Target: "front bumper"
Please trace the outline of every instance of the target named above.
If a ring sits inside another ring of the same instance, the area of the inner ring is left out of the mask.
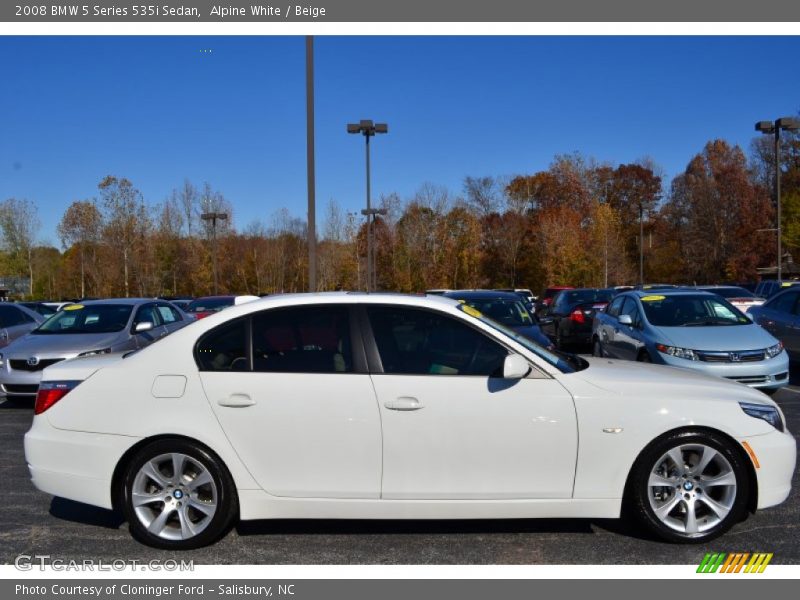
[[[689,360],[675,357],[655,350],[651,355],[655,362],[677,367],[693,369],[709,375],[725,378],[759,389],[778,389],[789,384],[789,358],[785,350],[773,358],[755,362],[738,362],[714,363]]]
[[[34,486],[41,491],[60,497],[108,509],[112,508],[111,486],[114,469],[125,452],[140,439],[134,437],[62,430],[52,427],[44,414],[35,417],[31,428],[26,434],[24,440],[25,457]]]
[[[744,438],[739,441],[748,443],[758,462],[758,467],[754,464],[758,485],[758,492],[757,509],[762,509],[777,505],[786,500],[791,490],[791,484],[796,464],[797,454],[797,447],[795,438],[789,433],[776,431],[766,434]]]

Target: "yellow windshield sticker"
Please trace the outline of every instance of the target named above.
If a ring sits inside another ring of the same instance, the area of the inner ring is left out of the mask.
[[[783,282],[782,285],[782,287],[789,287],[793,285],[793,283],[791,282]]]
[[[641,301],[646,302],[651,302],[660,301],[665,299],[665,296],[661,295],[648,295],[650,296],[645,296],[641,298]]]
[[[461,307],[462,311],[471,316],[476,318],[480,318],[483,316],[482,313],[473,307],[467,304],[462,304]]]
[[[63,310],[67,311],[78,310],[85,308],[84,305],[77,304],[73,304],[64,307]]]

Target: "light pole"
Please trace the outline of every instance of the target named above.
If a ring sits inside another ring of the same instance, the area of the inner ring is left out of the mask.
[[[372,222],[376,214],[386,214],[385,210],[371,208],[371,184],[370,161],[370,138],[378,134],[388,134],[388,125],[384,123],[375,123],[371,120],[362,120],[358,123],[347,124],[347,133],[352,134],[363,134],[366,144],[366,208],[360,212],[367,217],[367,261],[366,288],[368,292],[374,290],[376,286],[376,275],[374,267]]]
[[[639,205],[639,223],[640,227],[639,242],[639,283],[644,287],[643,266],[643,204],[640,198]]]
[[[307,226],[309,292],[316,292],[316,225],[315,202],[315,136],[314,99],[314,36],[306,36],[306,108],[307,130],[307,179],[308,209]]]
[[[782,233],[781,210],[780,166],[780,131],[796,131],[800,130],[800,119],[789,117],[785,117],[774,120],[774,122],[768,121],[760,121],[755,124],[755,130],[765,134],[774,134],[775,183],[775,187],[777,222],[776,226],[777,236],[777,280],[782,281]]]
[[[218,292],[218,280],[217,257],[216,228],[217,220],[227,220],[228,216],[227,213],[221,212],[209,212],[201,214],[201,219],[204,221],[211,221],[212,231],[212,260],[214,291],[215,296]]]

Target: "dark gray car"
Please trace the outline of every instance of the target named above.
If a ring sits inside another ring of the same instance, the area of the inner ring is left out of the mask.
[[[792,286],[770,298],[765,304],[749,308],[747,312],[753,320],[764,328],[783,343],[792,361],[800,361],[800,286]]]
[[[0,348],[5,347],[16,339],[26,334],[35,328],[45,320],[44,316],[20,304],[4,303],[0,303]]]
[[[0,353],[0,397],[4,396],[11,400],[35,399],[43,369],[57,362],[74,357],[130,351],[145,347],[194,320],[167,301],[148,299],[133,299],[127,298],[90,301],[69,305],[26,335],[17,339]]]

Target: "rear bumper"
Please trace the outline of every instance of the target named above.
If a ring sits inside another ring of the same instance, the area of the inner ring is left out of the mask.
[[[791,490],[791,484],[796,464],[797,454],[797,447],[795,438],[789,433],[776,431],[768,434],[743,438],[741,442],[746,442],[752,449],[759,465],[755,470],[758,483],[758,494],[757,509],[762,509],[777,505],[786,500]]]
[[[137,442],[139,438],[62,430],[51,427],[44,414],[34,417],[32,428],[26,433],[24,440],[25,457],[34,486],[41,491],[60,497],[108,509],[112,508],[111,486],[114,469],[125,452]]]

